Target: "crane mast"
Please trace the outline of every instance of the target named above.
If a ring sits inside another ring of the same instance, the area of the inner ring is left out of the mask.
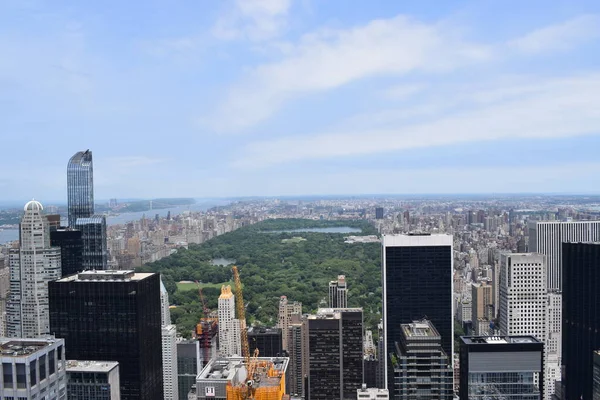
[[[250,363],[250,356],[248,339],[248,335],[246,327],[245,309],[244,304],[241,281],[239,275],[238,270],[236,265],[232,267],[234,277],[235,289],[235,296],[237,312],[237,316],[239,320],[240,324],[240,331],[241,343],[242,355],[245,361],[246,367],[248,367]]]

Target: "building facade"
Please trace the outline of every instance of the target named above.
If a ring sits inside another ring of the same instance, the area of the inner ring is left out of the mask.
[[[281,296],[279,306],[278,322],[276,327],[282,329],[283,345],[283,350],[288,350],[288,328],[291,322],[293,315],[302,315],[302,303],[296,302],[289,302],[286,296]]]
[[[395,348],[395,343],[401,336],[401,324],[408,323],[426,316],[437,329],[441,337],[442,348],[446,354],[453,354],[453,313],[452,306],[453,298],[452,281],[453,269],[453,240],[451,235],[425,235],[384,235],[382,241],[383,328],[385,337],[384,353],[379,359],[388,375],[386,389],[393,388],[393,368],[389,365],[391,355]]]
[[[66,362],[67,386],[67,395],[68,400],[121,400],[120,392],[119,363],[114,361],[86,361],[70,360]]]
[[[39,337],[35,339],[11,338],[0,338],[0,365],[2,365],[2,372],[0,376],[0,399],[9,400],[34,399],[57,400],[67,400],[67,386],[65,354],[65,342],[61,339]]]
[[[472,313],[471,318],[476,335],[486,335],[489,331],[489,324],[494,318],[494,307],[492,285],[485,281],[472,284]]]
[[[93,167],[92,152],[88,150],[78,152],[72,156],[67,165],[67,177],[68,219],[69,227],[76,228],[76,222],[78,218],[90,218],[94,213]]]
[[[80,230],[82,234],[82,242],[83,246],[82,253],[82,262],[84,270],[102,270],[107,269],[108,265],[107,232],[106,217],[103,215],[93,215],[90,217],[84,217],[78,218],[75,224],[76,229]]]
[[[329,282],[329,308],[347,308],[348,291],[347,284],[346,280],[344,275],[339,275],[337,280]]]
[[[241,345],[240,324],[239,320],[235,318],[235,297],[232,292],[231,288],[228,284],[227,286],[222,286],[220,295],[218,301],[218,315],[219,319],[218,326],[219,350],[220,356],[229,357],[236,355],[241,355]]]
[[[50,231],[50,242],[51,246],[58,247],[60,248],[61,258],[61,276],[67,276],[83,271],[83,245],[82,232],[78,230],[67,228],[61,228]]]
[[[61,259],[60,248],[52,247],[50,243],[50,232],[47,220],[43,213],[43,207],[38,201],[29,201],[24,208],[24,213],[20,225],[20,249],[12,249],[10,255],[10,294],[7,306],[7,337],[33,338],[49,333],[48,282],[61,278]]]
[[[66,349],[68,359],[98,361],[112,360],[120,363],[121,398],[125,400],[163,400],[163,377],[161,347],[160,279],[158,274],[107,270],[104,271],[88,271],[60,279],[49,283],[50,305],[50,322],[51,330],[58,337],[64,338],[68,345]]]
[[[564,394],[567,399],[587,399],[592,398],[593,366],[593,352],[600,348],[600,335],[596,332],[600,331],[600,297],[597,292],[600,285],[600,243],[564,243],[562,247],[563,263],[563,290],[562,295],[563,313],[562,358],[564,368],[563,383],[565,389]]]
[[[363,379],[363,313],[361,308],[348,308],[344,309],[319,309],[316,315],[311,315],[307,317],[308,339],[308,385],[307,392],[310,400],[342,400],[355,399],[357,391],[362,387]]]
[[[394,362],[394,386],[393,391],[394,399],[400,400],[427,399],[449,400],[453,399],[453,370],[451,361],[441,347],[441,337],[429,320],[422,320],[401,325],[402,333],[396,345]]]
[[[168,292],[161,279],[160,284],[161,318],[162,355],[163,378],[164,400],[179,400],[177,361],[177,333],[176,326],[171,323]]]
[[[248,339],[250,352],[253,353],[255,349],[259,349],[259,356],[266,357],[279,357],[284,355],[282,347],[283,340],[282,339],[282,332],[281,328],[251,327],[248,330]]]
[[[177,361],[178,383],[178,395],[180,400],[185,400],[193,385],[195,386],[197,376],[200,371],[200,359],[201,355],[200,350],[200,344],[198,340],[181,340],[177,342]]]
[[[304,379],[308,369],[307,363],[308,357],[307,339],[308,335],[307,328],[307,319],[300,315],[294,314],[288,328],[288,351],[289,356],[288,381],[288,392],[296,396],[305,396]]]

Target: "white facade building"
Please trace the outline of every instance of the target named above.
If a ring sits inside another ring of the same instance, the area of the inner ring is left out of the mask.
[[[90,361],[68,360],[66,363],[67,385],[67,394],[68,400],[120,400],[120,384],[119,363],[115,361]]]
[[[235,355],[241,355],[241,346],[240,325],[239,320],[235,318],[235,298],[229,285],[221,287],[221,296],[220,294],[218,301],[218,314],[219,322],[218,326],[219,334],[219,354],[224,357],[231,357]]]
[[[163,378],[164,400],[179,400],[178,383],[177,352],[177,333],[176,326],[171,323],[168,293],[161,279],[160,284],[161,318],[162,352]]]
[[[278,322],[276,327],[282,329],[283,345],[282,343],[283,350],[288,350],[289,345],[289,327],[292,321],[292,315],[302,315],[302,303],[296,301],[291,303],[288,300],[286,296],[281,296],[279,306]]]
[[[11,250],[9,259],[10,265],[10,294],[7,306],[7,337],[35,338],[49,332],[48,282],[61,278],[61,258],[60,247],[50,247],[50,235],[48,222],[43,213],[43,206],[38,201],[30,201],[25,205],[20,227],[20,249]]]
[[[547,339],[545,343],[545,392],[551,395],[555,393],[555,381],[561,381],[562,347],[562,296],[561,292],[555,291],[548,291]]]
[[[555,297],[550,299],[546,285],[547,284],[545,256],[537,253],[507,253],[501,255],[500,266],[499,302],[499,322],[501,335],[510,336],[532,336],[544,343],[544,355],[545,365],[544,380],[545,384],[544,399],[552,398],[554,382],[560,374],[560,364],[558,364],[557,349],[551,352],[549,329],[549,309],[550,301],[555,315],[557,301]],[[554,359],[550,358],[550,354],[554,354]],[[551,340],[556,348],[556,343]],[[560,307],[560,299],[557,306]]]
[[[389,393],[387,389],[371,388],[367,388],[365,383],[363,384],[361,389],[357,389],[357,400],[389,400]]]

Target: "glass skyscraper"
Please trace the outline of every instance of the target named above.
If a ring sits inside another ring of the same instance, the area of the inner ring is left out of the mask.
[[[67,180],[68,202],[68,219],[69,227],[74,228],[78,218],[86,218],[91,217],[94,213],[93,175],[92,151],[88,150],[82,152],[81,151],[72,156],[67,165]]]

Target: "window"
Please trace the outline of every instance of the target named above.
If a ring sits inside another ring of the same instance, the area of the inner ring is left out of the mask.
[[[37,362],[36,360],[32,360],[30,363],[30,378],[31,386],[32,386],[36,385],[37,381],[36,371],[37,369]]]
[[[13,377],[12,364],[10,363],[3,363],[3,377],[4,387],[7,388],[13,388]]]
[[[42,355],[39,359],[39,378],[40,382],[46,379],[46,355]]]
[[[25,389],[26,387],[26,365],[23,363],[18,363],[16,364],[17,384],[17,389]]]
[[[55,373],[55,350],[51,350],[49,353],[48,357],[49,369],[49,375],[51,375]]]

